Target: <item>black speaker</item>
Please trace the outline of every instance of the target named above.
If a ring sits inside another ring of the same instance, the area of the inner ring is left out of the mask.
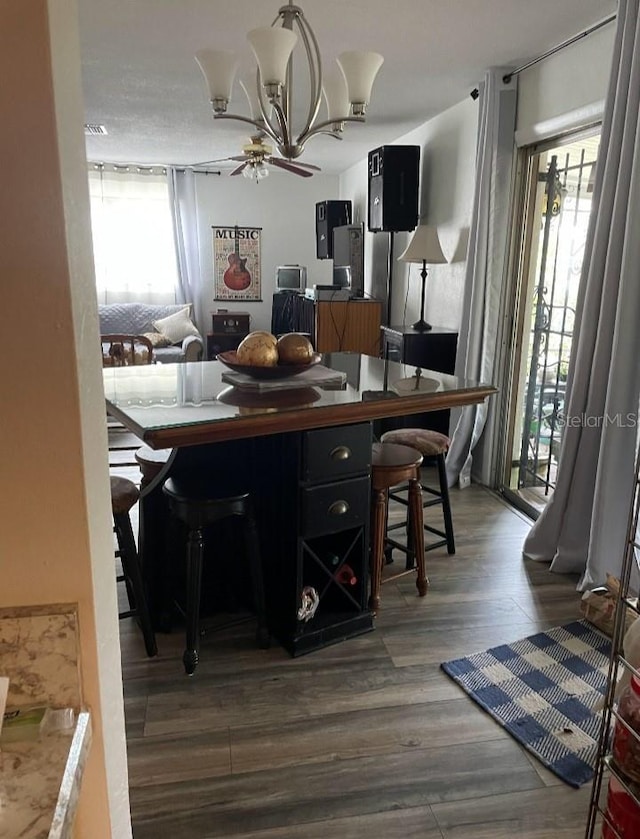
[[[318,259],[333,258],[333,229],[336,227],[351,224],[352,205],[350,200],[343,201],[339,200],[328,200],[316,204],[316,250]]]
[[[418,221],[418,206],[420,146],[410,146],[388,145],[369,152],[368,158],[368,229],[373,232],[382,231],[411,231],[416,228]]]

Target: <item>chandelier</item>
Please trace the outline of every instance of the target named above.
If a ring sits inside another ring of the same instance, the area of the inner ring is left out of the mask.
[[[238,64],[235,53],[227,50],[204,49],[196,53],[196,60],[207,82],[215,119],[232,119],[251,124],[270,138],[284,159],[291,160],[300,156],[308,139],[322,133],[341,140],[346,122],[364,122],[374,80],[384,58],[376,52],[352,51],[344,52],[336,59],[340,72],[323,80],[321,56],[316,38],[301,9],[289,0],[288,5],[282,6],[271,26],[251,30],[247,36],[257,62],[256,96],[241,82],[251,105],[251,118],[227,112]],[[299,39],[302,43],[308,64],[309,101],[306,116],[301,118],[299,127],[294,127],[294,84],[293,51]],[[328,119],[318,121],[323,92],[327,104]]]

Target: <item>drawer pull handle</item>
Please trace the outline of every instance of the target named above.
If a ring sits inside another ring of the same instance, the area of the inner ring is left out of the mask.
[[[330,451],[330,458],[335,461],[346,461],[351,457],[352,453],[350,448],[346,446],[339,446]]]
[[[334,515],[338,516],[346,514],[349,510],[349,504],[343,500],[339,500],[334,502],[329,506],[328,511],[330,515]]]

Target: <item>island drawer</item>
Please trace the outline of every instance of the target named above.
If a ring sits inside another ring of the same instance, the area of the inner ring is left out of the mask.
[[[308,538],[339,531],[352,527],[361,526],[366,522],[369,512],[369,497],[370,487],[369,476],[304,489],[301,492],[301,537]]]
[[[370,423],[360,423],[353,425],[307,431],[303,436],[302,470],[301,477],[303,482],[316,482],[336,480],[344,476],[368,473],[370,469],[372,440]]]

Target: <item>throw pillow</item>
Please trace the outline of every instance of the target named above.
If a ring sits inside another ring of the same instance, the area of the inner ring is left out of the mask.
[[[155,349],[156,346],[158,348],[167,347],[171,345],[170,341],[165,335],[160,332],[151,332],[149,333],[143,333],[143,337],[147,338]]]
[[[186,337],[192,335],[200,337],[199,332],[189,317],[189,313],[190,307],[188,306],[183,309],[173,314],[159,320],[153,321],[152,326],[166,337],[171,344],[181,343]]]

